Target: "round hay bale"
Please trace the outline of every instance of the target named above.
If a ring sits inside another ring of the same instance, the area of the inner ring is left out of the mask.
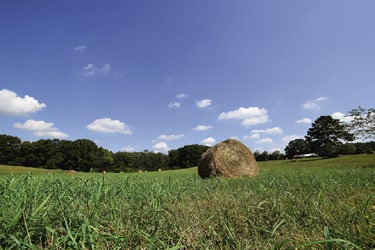
[[[73,170],[69,170],[66,172],[67,173],[65,174],[70,176],[75,174],[76,172]]]
[[[200,160],[198,164],[198,173],[202,178],[217,177],[225,177],[229,178],[249,176],[253,176],[257,175],[259,170],[255,158],[250,150],[242,143],[236,140],[232,139],[228,139],[217,144],[208,150],[202,155]]]

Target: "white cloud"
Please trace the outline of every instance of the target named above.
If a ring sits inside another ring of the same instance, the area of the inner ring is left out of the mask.
[[[239,109],[227,112],[223,112],[219,115],[218,119],[221,120],[226,120],[233,119],[242,120],[241,124],[245,126],[250,126],[265,123],[269,121],[269,120],[266,109],[257,107],[247,107],[249,108],[240,107]]]
[[[170,135],[167,135],[163,134],[159,136],[158,139],[163,140],[169,141],[174,140],[176,140],[184,137],[184,134],[172,135],[174,134]]]
[[[113,120],[109,118],[100,118],[102,119],[97,119],[88,125],[86,126],[89,130],[97,132],[108,133],[118,133],[130,135],[132,132],[130,128],[124,123],[118,120]]]
[[[86,51],[87,47],[85,45],[81,45],[76,47],[73,49],[79,52],[82,53],[84,53]]]
[[[181,107],[181,103],[177,102],[173,102],[175,103],[169,103],[168,106],[170,108],[180,108]]]
[[[89,77],[100,74],[105,75],[111,71],[111,67],[110,64],[104,64],[100,67],[97,66],[91,63],[86,66],[84,66],[83,71],[83,75]]]
[[[28,120],[24,123],[15,123],[12,125],[16,128],[32,131],[33,131],[33,135],[41,137],[54,138],[58,138],[62,139],[68,137],[68,135],[64,133],[59,131],[57,128],[53,127],[54,124],[43,121],[38,121],[31,119],[29,120]]]
[[[198,125],[198,126],[192,129],[193,130],[200,131],[204,131],[214,128],[210,125]]]
[[[258,139],[260,138],[260,135],[257,133],[253,133],[255,134],[252,134],[248,136],[244,136],[243,139],[243,140]]]
[[[185,98],[188,96],[186,94],[182,93],[179,94],[178,95],[177,93],[176,98],[181,99],[181,98]]]
[[[260,144],[268,143],[272,143],[274,141],[270,138],[267,137],[256,141],[254,142]]]
[[[156,144],[151,147],[155,149],[153,150],[156,152],[168,152],[166,151],[170,150],[167,144],[167,143],[164,142],[160,142]]]
[[[202,144],[207,146],[211,146],[216,143],[216,139],[212,137],[208,137],[208,138],[202,140],[201,142]]]
[[[204,100],[196,101],[195,102],[197,107],[200,108],[206,108],[210,106],[211,106],[213,101],[210,99],[202,99]]]
[[[127,146],[125,147],[120,149],[120,151],[125,152],[134,152],[135,151],[135,147],[131,146]]]
[[[293,140],[298,139],[302,139],[305,137],[298,135],[287,135],[289,136],[284,136],[282,139],[282,140],[284,143],[288,143]]]
[[[311,124],[312,122],[313,121],[309,118],[305,118],[295,121],[295,123],[300,124]]]
[[[314,100],[310,100],[306,102],[302,105],[303,109],[318,110],[320,110],[320,102],[324,101],[328,98],[326,97],[320,97]]]
[[[271,135],[278,134],[282,134],[283,132],[283,130],[282,129],[278,127],[273,127],[275,128],[270,128],[262,130],[252,130],[251,133],[258,133],[273,134]]]
[[[37,100],[32,97],[25,95],[23,98],[18,96],[16,93],[7,89],[4,89],[0,90],[0,114],[13,115],[26,115],[37,112],[45,108],[46,108],[46,104],[42,103],[40,104]]]
[[[350,123],[353,119],[353,117],[351,116],[347,116],[343,113],[339,112],[336,112],[332,114],[331,117],[335,119],[339,119],[342,122],[346,123]]]

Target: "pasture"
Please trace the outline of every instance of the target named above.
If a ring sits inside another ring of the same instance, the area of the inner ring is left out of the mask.
[[[69,176],[63,171],[58,170],[54,171],[19,167],[0,166],[0,249],[269,249],[375,249],[375,154],[369,155],[353,155],[330,159],[305,159],[294,162],[288,160],[264,162],[259,162],[260,174],[253,178],[225,179],[214,179],[202,180],[197,174],[197,168],[180,170],[129,174],[115,173],[79,173]]]

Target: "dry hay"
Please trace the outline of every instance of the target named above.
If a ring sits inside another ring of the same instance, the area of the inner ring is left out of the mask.
[[[255,158],[250,150],[242,143],[236,140],[232,139],[228,139],[217,144],[205,152],[202,156],[198,164],[198,173],[202,178],[217,177],[226,177],[230,178],[237,177],[250,176],[254,176],[258,174],[258,166],[256,162]]]
[[[67,173],[65,174],[70,176],[76,173],[74,170],[69,170],[66,172]]]

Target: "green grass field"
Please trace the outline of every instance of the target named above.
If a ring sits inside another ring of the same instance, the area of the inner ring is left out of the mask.
[[[260,171],[258,177],[252,178],[203,180],[198,177],[196,168],[181,170],[130,174],[106,173],[79,173],[69,176],[63,171],[4,166],[0,166],[0,249],[221,249],[375,249],[375,155],[364,155],[344,156],[332,159],[306,159],[293,162],[287,160],[281,161],[259,162]]]

